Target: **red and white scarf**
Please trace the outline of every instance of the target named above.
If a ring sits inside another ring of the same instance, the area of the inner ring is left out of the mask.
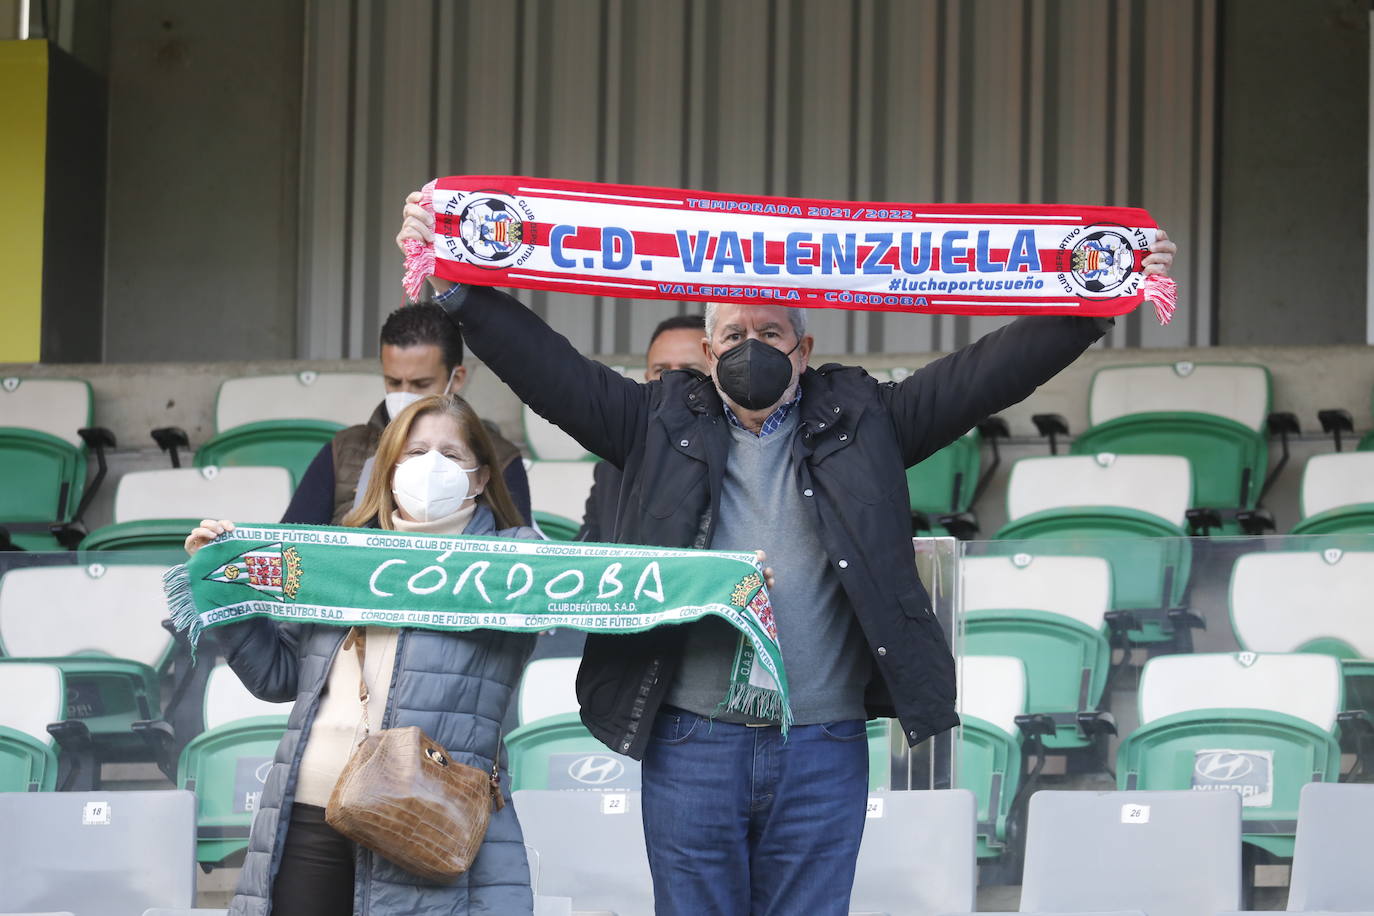
[[[461,176],[437,179],[424,187],[421,203],[435,213],[435,244],[406,241],[406,293],[416,300],[430,274],[452,282],[643,299],[732,301],[934,314],[977,315],[1056,314],[1115,317],[1151,299],[1161,323],[1167,323],[1175,308],[1176,290],[1171,278],[1143,275],[1142,263],[1156,237],[1157,224],[1144,209],[1089,206],[862,203],[767,197],[510,176]]]

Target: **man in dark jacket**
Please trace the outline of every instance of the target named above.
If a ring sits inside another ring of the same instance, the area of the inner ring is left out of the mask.
[[[411,403],[428,394],[459,393],[466,382],[467,370],[463,365],[464,345],[460,330],[431,302],[400,307],[389,315],[380,331],[380,359],[385,396],[366,423],[342,429],[316,456],[299,483],[282,521],[295,524],[338,525],[354,506],[367,481],[380,436],[390,419]],[[503,437],[495,425],[484,420],[513,501],[527,523],[531,516],[528,480],[519,449]]]
[[[778,726],[721,711],[737,643],[714,621],[625,636],[588,636],[577,684],[582,720],[609,748],[643,760],[642,810],[658,913],[846,914],[864,820],[867,761],[864,718],[894,715],[912,745],[956,725],[954,661],[912,560],[905,470],[962,435],[984,418],[1029,396],[1103,334],[1111,320],[1049,317],[1019,320],[895,383],[879,383],[860,368],[808,365],[813,345],[802,310],[731,303],[708,306],[703,350],[711,374],[677,370],[641,386],[584,357],[529,310],[503,292],[433,280],[440,305],[461,325],[470,347],[529,405],[624,473],[616,520],[617,541],[671,547],[766,549],[777,578],[772,595],[796,723],[784,742]],[[433,218],[412,200],[398,240],[432,241]],[[1175,247],[1162,234],[1145,263],[1149,273],[1166,273]]]

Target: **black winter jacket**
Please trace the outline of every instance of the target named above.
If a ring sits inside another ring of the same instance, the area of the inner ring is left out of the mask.
[[[798,433],[793,444],[800,470],[796,486],[817,511],[819,537],[857,616],[873,657],[874,676],[865,695],[869,716],[897,716],[909,742],[915,744],[956,725],[954,666],[949,647],[914,566],[905,470],[961,436],[986,417],[1026,398],[1100,337],[1111,321],[1066,317],[1022,318],[894,383],[879,383],[860,368],[829,364],[803,373]],[[467,344],[527,405],[623,472],[614,532],[606,532],[614,542],[669,547],[710,547],[717,517],[730,438],[721,400],[710,378],[692,371],[670,371],[653,383],[636,383],[586,357],[514,298],[491,288],[469,287],[457,289],[442,305],[461,326]],[[683,628],[667,625],[638,635],[588,635],[576,686],[584,724],[609,748],[637,759],[643,756],[653,718],[675,676],[685,636]]]

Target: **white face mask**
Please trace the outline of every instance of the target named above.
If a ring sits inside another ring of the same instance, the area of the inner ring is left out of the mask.
[[[385,394],[384,399],[389,419],[395,419],[404,409],[425,396],[417,393],[404,391],[394,391]],[[453,377],[451,373],[449,380],[441,394],[448,395],[452,387]]]
[[[413,392],[401,391],[387,392],[384,399],[389,419],[394,419],[408,406],[421,399],[422,395]]]
[[[425,453],[409,458],[397,465],[393,477],[393,491],[397,504],[410,516],[419,522],[428,522],[451,515],[458,511],[471,494],[474,498],[477,494],[471,491],[471,476],[478,468],[466,469],[433,449]]]

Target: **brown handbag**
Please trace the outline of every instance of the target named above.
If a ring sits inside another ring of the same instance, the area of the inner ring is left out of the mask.
[[[360,698],[366,735],[344,768],[326,806],[326,822],[338,832],[412,874],[437,882],[449,882],[469,869],[483,841],[493,808],[504,807],[495,763],[490,772],[456,762],[417,726],[387,729],[371,734],[367,718],[368,688],[360,676]],[[341,651],[356,645],[361,673],[365,650],[363,629],[352,628]]]

